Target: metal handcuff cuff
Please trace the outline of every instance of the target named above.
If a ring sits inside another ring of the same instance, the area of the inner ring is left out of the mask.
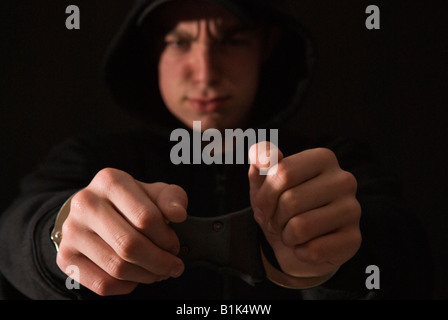
[[[174,223],[170,224],[180,240],[180,251],[178,255],[184,262],[186,267],[203,266],[209,267],[223,273],[238,277],[247,283],[253,286],[267,278],[272,282],[280,286],[292,289],[303,289],[317,286],[325,282],[332,277],[334,273],[320,277],[314,277],[300,278],[287,275],[271,264],[263,252],[261,241],[262,234],[253,217],[252,207],[221,216],[207,218],[190,216],[183,223]],[[69,213],[71,197],[64,204],[58,214],[55,225],[51,234],[51,238],[55,245],[57,251],[62,238],[62,225]]]

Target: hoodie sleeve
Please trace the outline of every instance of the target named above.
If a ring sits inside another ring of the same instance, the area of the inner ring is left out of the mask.
[[[357,198],[362,208],[360,227],[363,239],[361,247],[355,256],[343,265],[331,279],[319,287],[303,290],[302,294],[305,299],[417,299],[427,297],[431,286],[431,282],[427,275],[431,260],[424,230],[415,212],[409,209],[406,205],[398,178],[383,167],[372,155],[370,149],[363,144],[344,141],[339,141],[329,147],[337,155],[341,168],[354,174],[358,182]],[[378,271],[376,288],[368,288],[369,266],[376,266]]]
[[[0,226],[0,271],[10,284],[27,297],[33,299],[74,299],[79,292],[78,290],[67,290],[65,284],[67,277],[58,267],[56,263],[56,251],[50,237],[56,216],[64,202],[72,195],[87,185],[99,167],[94,159],[98,159],[94,148],[79,140],[72,140],[52,150],[47,158],[37,167],[35,171],[24,179],[21,184],[20,194],[11,206],[1,215]]]

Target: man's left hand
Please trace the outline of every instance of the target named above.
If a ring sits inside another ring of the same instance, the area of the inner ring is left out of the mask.
[[[323,148],[311,149],[283,158],[283,154],[272,144],[264,142],[253,145],[249,152],[251,165],[249,171],[251,205],[254,212],[254,218],[260,226],[273,250],[283,272],[293,277],[318,277],[333,273],[343,264],[355,255],[361,245],[361,233],[359,227],[361,208],[356,198],[357,182],[352,174],[341,169],[335,155],[331,150]],[[260,170],[270,166],[265,159],[270,159],[277,153],[278,162],[269,168],[267,175],[261,175]]]

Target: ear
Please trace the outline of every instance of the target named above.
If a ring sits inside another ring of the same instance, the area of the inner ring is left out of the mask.
[[[265,38],[263,54],[262,61],[265,62],[269,59],[280,41],[282,36],[282,32],[280,28],[277,26],[269,26],[266,30],[266,38]]]

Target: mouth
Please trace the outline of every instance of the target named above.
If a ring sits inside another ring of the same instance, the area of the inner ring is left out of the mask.
[[[200,113],[208,113],[215,112],[222,108],[225,104],[230,98],[229,96],[221,96],[223,97],[205,98],[188,98],[186,99],[189,105],[196,111]]]

